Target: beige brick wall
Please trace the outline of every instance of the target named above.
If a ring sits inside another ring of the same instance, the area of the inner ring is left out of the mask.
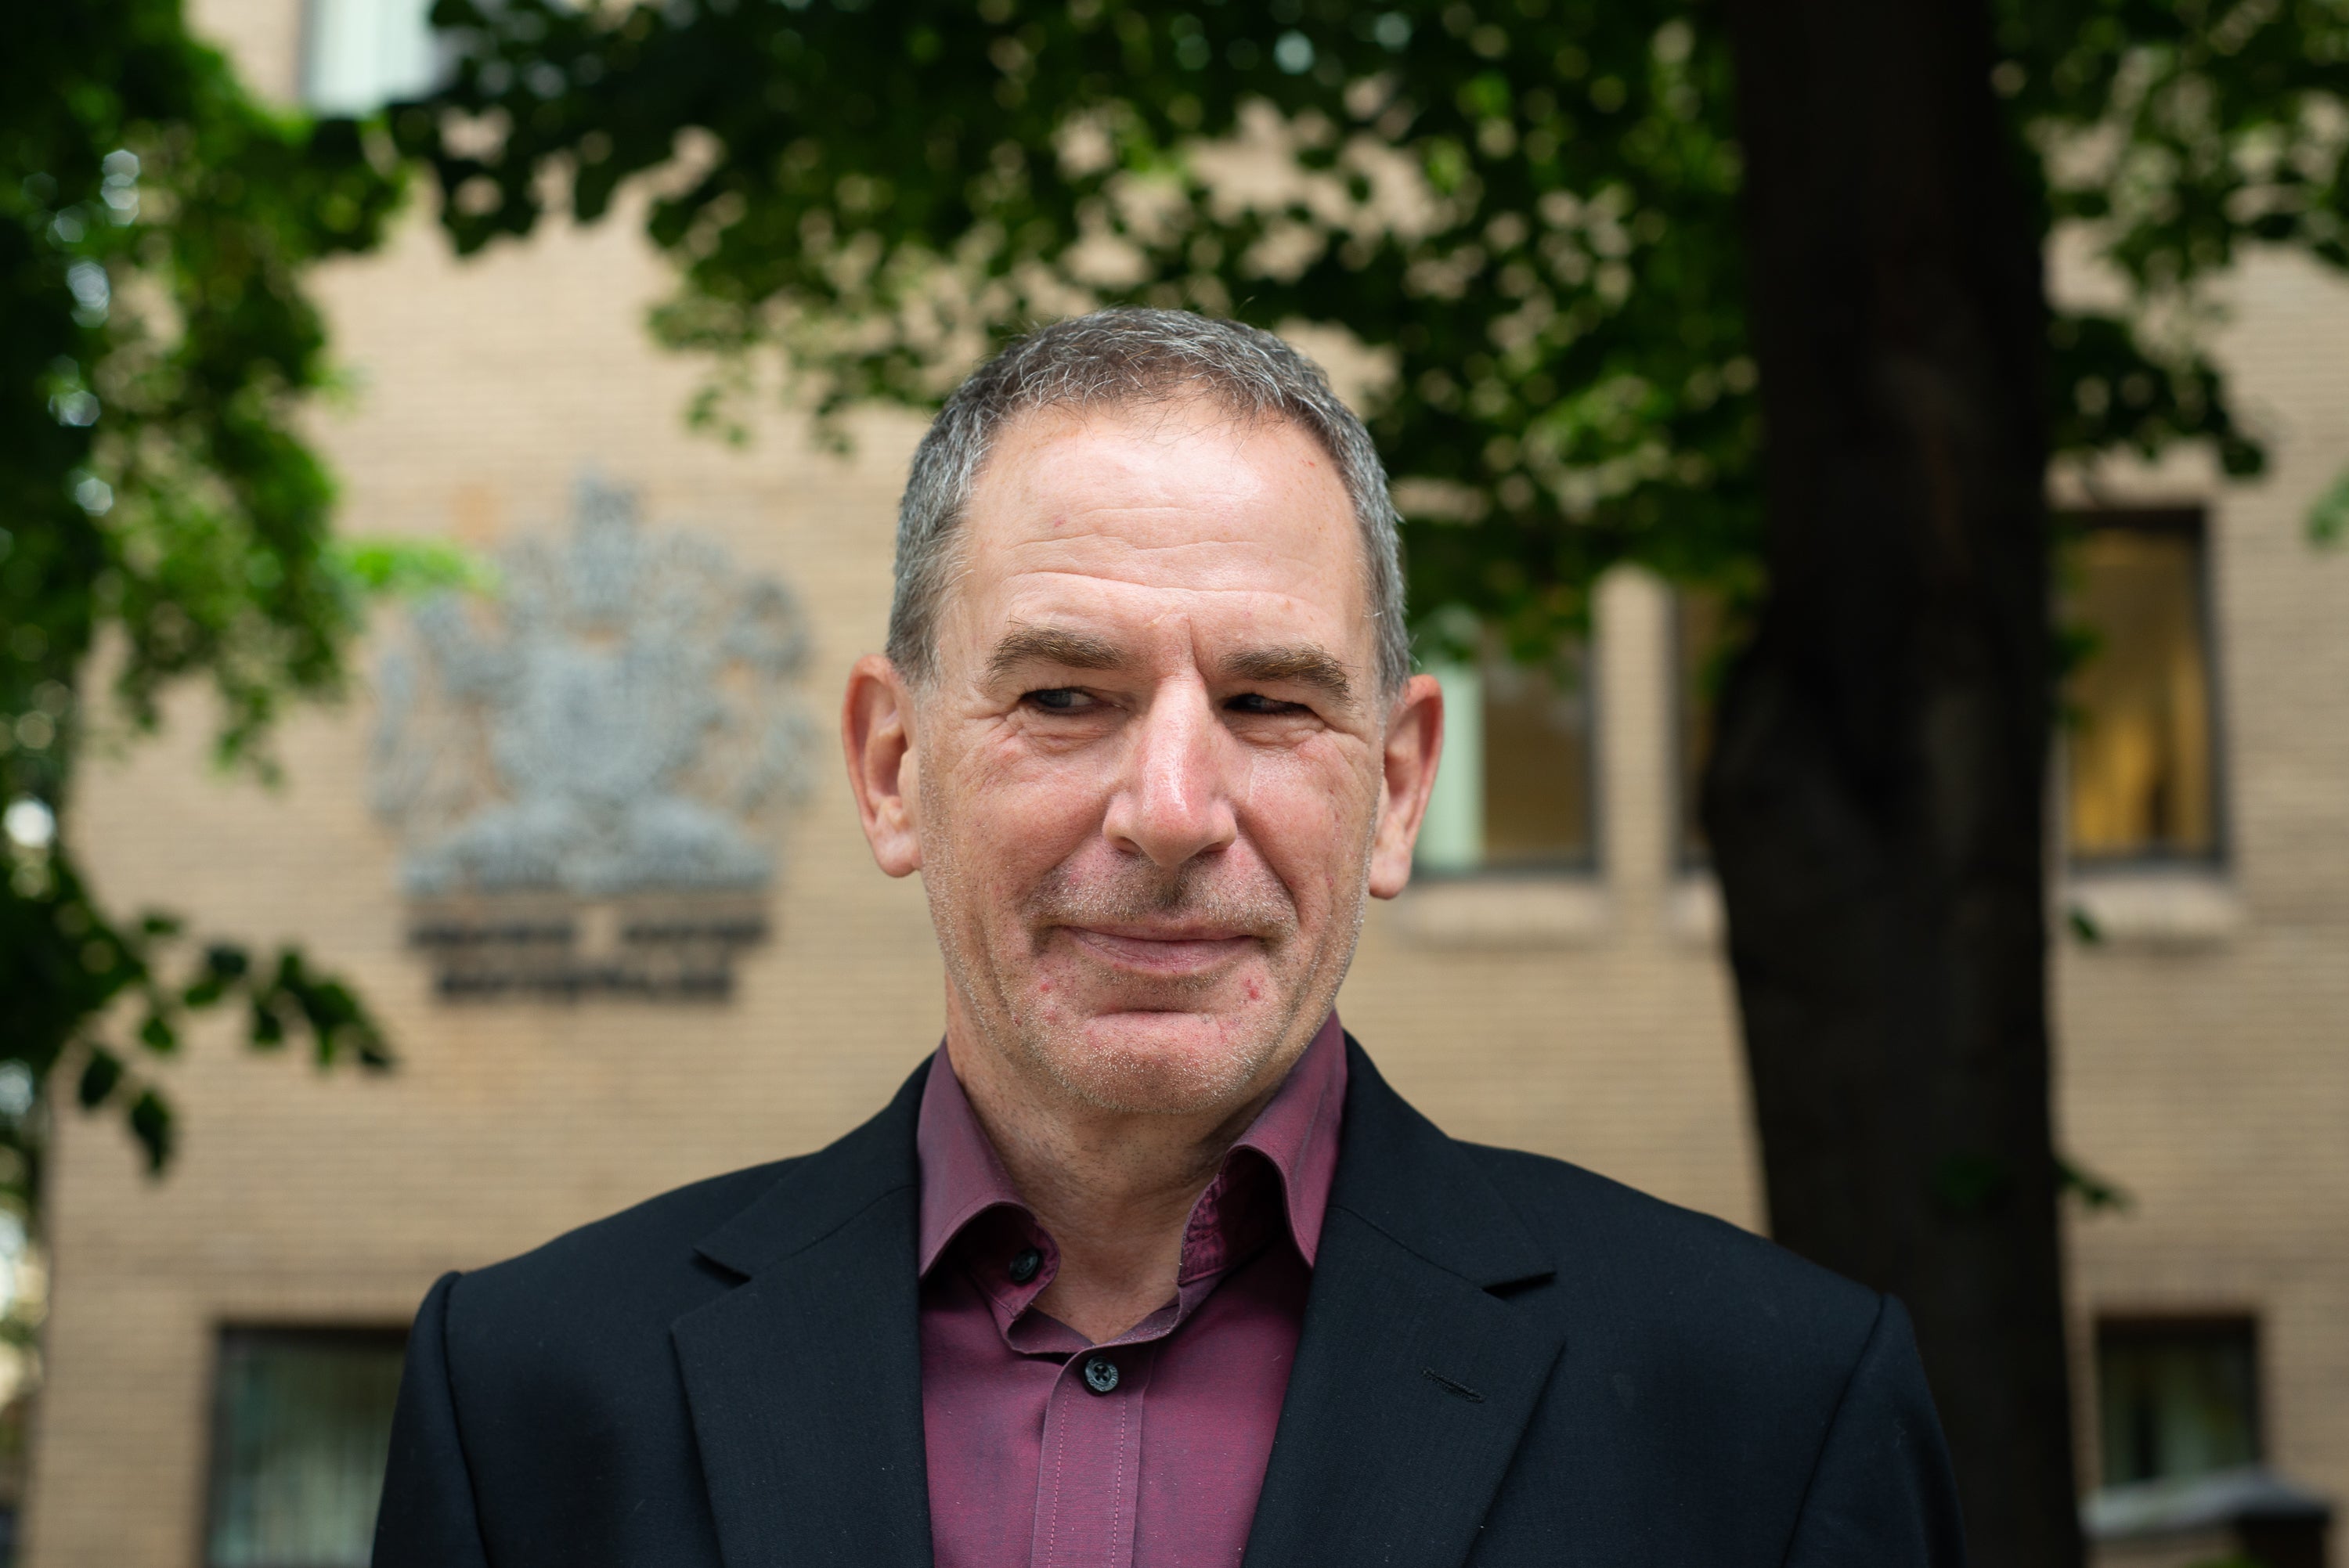
[[[895,489],[917,427],[901,417],[862,419],[853,460],[821,454],[781,418],[739,451],[682,428],[696,367],[647,347],[640,319],[664,276],[623,223],[455,263],[429,225],[412,220],[388,254],[332,270],[321,283],[357,395],[317,426],[347,488],[346,527],[357,533],[456,534],[478,545],[564,525],[572,480],[585,464],[640,490],[648,522],[695,527],[797,590],[813,617],[817,658],[805,689],[825,735],[813,796],[789,826],[772,939],[746,957],[729,1005],[440,1005],[403,938],[391,836],[366,810],[369,696],[287,727],[285,789],[274,794],[205,773],[203,704],[177,707],[168,736],[88,776],[74,828],[108,896],[196,912],[202,930],[293,940],[358,980],[394,1033],[401,1068],[378,1079],[254,1057],[212,1030],[168,1075],[184,1124],[183,1157],[164,1183],[147,1182],[116,1129],[67,1118],[56,1159],[54,1302],[28,1530],[35,1568],[185,1568],[201,1561],[212,1342],[222,1323],[398,1323],[439,1271],[487,1262],[683,1180],[817,1145],[868,1114],[936,1038],[940,980],[918,887],[883,879],[864,854],[828,723],[848,662],[881,640]],[[2349,559],[2310,552],[2298,518],[2349,448],[2349,291],[2284,264],[2250,268],[2230,346],[2253,405],[2272,411],[2279,464],[2262,484],[2224,492],[2215,526],[2232,867],[2208,893],[2240,915],[2163,946],[2125,939],[2059,958],[2063,1119],[2069,1148],[2134,1193],[2134,1209],[2075,1225],[2079,1311],[2243,1305],[2263,1315],[2273,1456],[2294,1475],[2349,1498]],[[1627,573],[1606,584],[1599,614],[1603,869],[1534,912],[1470,890],[1374,911],[1340,1006],[1402,1089],[1455,1134],[1554,1152],[1749,1225],[1759,1219],[1753,1146],[1728,986],[1697,890],[1671,872],[1667,598],[1656,583]],[[292,0],[212,0],[198,9],[274,91],[291,88]],[[2217,495],[2209,477],[2183,465],[2108,482],[2166,497]]]
[[[2102,479],[2115,499],[2212,500],[2212,568],[2230,853],[2224,890],[2239,905],[2235,927],[2196,941],[2064,947],[2058,962],[2060,1110],[2069,1148],[2134,1196],[2132,1210],[2076,1222],[2072,1265],[2083,1310],[2153,1313],[2252,1310],[2261,1320],[2268,1451],[2283,1469],[2349,1502],[2349,551],[2313,549],[2304,532],[2308,507],[2349,461],[2349,288],[2291,259],[2255,256],[2234,281],[2224,351],[2273,460],[2258,483],[2223,487],[2187,458],[2149,472],[2114,467]]]

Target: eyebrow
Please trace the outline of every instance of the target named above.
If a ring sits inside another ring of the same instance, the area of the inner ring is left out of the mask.
[[[1293,684],[1319,689],[1334,701],[1342,704],[1351,699],[1352,685],[1346,665],[1318,645],[1307,644],[1242,651],[1224,662],[1224,672],[1228,678],[1267,683]]]
[[[995,646],[987,665],[990,680],[1000,680],[1030,664],[1045,664],[1082,670],[1113,670],[1129,663],[1126,654],[1106,638],[1057,627],[1021,624],[1014,625]],[[1225,679],[1271,684],[1295,684],[1319,690],[1340,705],[1350,700],[1354,686],[1345,663],[1316,645],[1303,644],[1242,650],[1224,661],[1220,672]]]
[[[1119,667],[1127,661],[1119,647],[1105,639],[1061,628],[1021,624],[1014,625],[994,648],[988,665],[989,679],[1000,679],[1026,664],[1042,663],[1085,670],[1108,670]]]

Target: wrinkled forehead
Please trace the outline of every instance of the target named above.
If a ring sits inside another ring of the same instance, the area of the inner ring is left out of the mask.
[[[1263,457],[1269,444],[1306,451],[1343,488],[1342,469],[1319,433],[1282,408],[1262,406],[1212,383],[1193,384],[1171,380],[1122,389],[1118,395],[1055,398],[1013,409],[990,431],[984,458],[971,482],[974,497],[991,475],[1006,469],[1031,472],[1037,456],[1089,442],[1109,447],[1156,447],[1197,455],[1238,448]]]
[[[1049,611],[1095,616],[1189,616],[1234,631],[1235,621],[1343,645],[1348,660],[1370,658],[1367,577],[1360,525],[1336,461],[1312,431],[1296,422],[1195,397],[1089,408],[1047,407],[1024,413],[1003,426],[969,493],[951,623],[959,619],[965,644]]]

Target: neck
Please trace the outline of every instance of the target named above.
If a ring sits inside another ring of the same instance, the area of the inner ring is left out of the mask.
[[[1079,1100],[1046,1075],[981,1038],[950,1002],[947,1047],[954,1071],[1015,1188],[1055,1242],[1061,1259],[1053,1280],[1036,1305],[1097,1344],[1114,1337],[1174,1298],[1185,1225],[1194,1204],[1216,1175],[1226,1154],[1278,1090],[1288,1063],[1239,1105],[1193,1114],[1119,1112]]]

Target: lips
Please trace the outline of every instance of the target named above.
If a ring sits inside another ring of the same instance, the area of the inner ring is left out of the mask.
[[[1132,928],[1062,927],[1075,944],[1097,960],[1131,972],[1159,976],[1181,976],[1210,971],[1261,948],[1260,939],[1252,935],[1183,930],[1165,932]]]

